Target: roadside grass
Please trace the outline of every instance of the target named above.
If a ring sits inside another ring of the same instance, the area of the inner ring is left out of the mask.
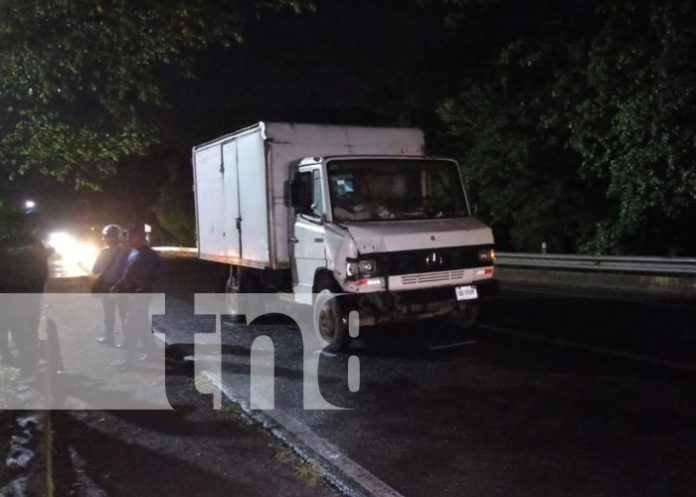
[[[307,487],[313,488],[319,486],[323,481],[323,477],[313,466],[301,460],[297,454],[287,447],[282,447],[276,452],[275,459],[279,463],[290,466],[298,480]]]
[[[221,407],[220,412],[226,415],[229,415],[237,417],[242,416],[243,412],[241,408],[237,403],[229,401],[223,399]]]
[[[206,374],[199,374],[194,377],[189,377],[185,380],[191,389],[195,390],[201,393],[213,393],[217,387],[213,381]],[[242,408],[235,402],[229,400],[223,396],[221,407],[218,412],[224,415],[238,417],[240,417],[244,414]]]

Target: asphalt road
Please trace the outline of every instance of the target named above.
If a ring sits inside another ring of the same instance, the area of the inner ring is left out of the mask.
[[[248,397],[249,347],[254,337],[263,333],[273,338],[276,354],[276,410],[303,424],[316,435],[405,496],[620,496],[693,496],[696,488],[696,358],[696,310],[689,303],[574,296],[554,296],[526,291],[504,290],[476,334],[463,334],[442,324],[429,322],[362,332],[350,353],[360,357],[361,377],[360,391],[351,393],[346,381],[347,356],[321,355],[320,381],[325,399],[349,409],[336,411],[302,410],[302,352],[299,332],[286,325],[243,326],[228,324],[223,325],[223,372],[225,385],[241,398]],[[157,318],[156,325],[167,333],[169,343],[190,343],[194,332],[213,332],[212,318],[192,315],[191,292],[211,290],[207,283],[215,278],[193,261],[170,262],[167,283],[167,316]]]
[[[260,426],[250,422],[234,403],[222,401],[221,409],[213,410],[207,396],[198,393],[193,365],[186,361],[167,361],[164,386],[152,372],[160,363],[143,363],[130,368],[118,367],[124,358],[122,349],[101,345],[94,339],[102,333],[101,311],[93,315],[94,305],[100,311],[100,302],[89,294],[90,280],[78,273],[72,278],[58,259],[45,293],[62,295],[45,296],[46,312],[56,322],[57,348],[44,341],[41,348],[46,361],[42,361],[38,376],[25,378],[24,391],[39,391],[51,384],[52,404],[61,407],[45,415],[45,433],[51,433],[38,446],[28,469],[14,470],[10,465],[11,459],[23,454],[8,446],[6,467],[0,467],[0,496],[25,494],[14,490],[14,482],[27,479],[36,486],[36,495],[91,497],[167,496],[328,497],[339,495],[315,470]],[[0,443],[16,436],[10,429],[15,420],[12,411],[0,411]],[[133,410],[135,396],[143,397],[147,405],[157,405],[149,410]],[[56,354],[60,359],[60,374],[48,375],[52,361]],[[110,398],[118,410],[95,410]],[[165,389],[164,403],[155,403]],[[163,410],[167,400],[174,410]],[[178,272],[170,270],[170,276],[175,280]],[[122,341],[120,332],[115,341]],[[41,337],[46,333],[42,324]]]

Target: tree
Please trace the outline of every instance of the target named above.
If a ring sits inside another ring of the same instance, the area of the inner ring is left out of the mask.
[[[153,209],[160,226],[171,235],[171,242],[179,245],[188,246],[195,245],[195,217],[192,183],[188,177],[186,181],[175,173],[169,182],[161,187],[158,199]]]
[[[497,243],[501,248],[525,251],[539,251],[543,242],[556,251],[573,251],[583,213],[573,168],[567,166],[575,159],[558,145],[558,138],[543,132],[533,118],[534,109],[524,109],[526,102],[515,101],[515,97],[504,98],[502,87],[488,86],[475,86],[458,97],[447,100],[440,106],[440,115],[447,124],[447,132],[458,140],[450,143],[454,153],[460,157],[470,198],[479,213],[494,229]]]
[[[450,152],[460,158],[472,199],[479,208],[479,214],[492,225],[498,243],[502,248],[527,251],[539,251],[543,241],[553,251],[574,251],[585,226],[597,218],[597,207],[587,209],[587,187],[577,174],[579,155],[566,147],[569,137],[569,129],[558,122],[558,103],[554,95],[555,76],[559,68],[568,64],[568,52],[565,44],[578,29],[568,29],[575,20],[566,20],[561,28],[548,22],[555,17],[537,4],[527,4],[525,12],[517,12],[516,6],[502,2],[496,5],[498,10],[477,2],[453,2],[460,7],[450,13],[449,21],[468,30],[472,25],[481,25],[499,36],[480,49],[486,54],[483,65],[471,69],[472,76],[464,81],[459,95],[445,99],[439,107],[439,114],[451,146]],[[559,43],[558,36],[564,37],[564,43]]]
[[[696,128],[689,119],[696,109],[696,35],[690,23],[695,7],[687,0],[617,0],[609,4],[588,2],[538,2],[527,4],[521,13],[514,2],[483,3],[462,0],[446,2],[453,7],[449,21],[459,26],[482,10],[502,24],[497,27],[508,35],[498,46],[492,63],[464,83],[459,95],[445,100],[439,111],[487,215],[501,230],[511,249],[532,249],[541,239],[556,238],[561,249],[609,253],[666,252],[696,249],[696,236],[682,236],[696,207]],[[518,24],[509,20],[516,11],[520,19]]]
[[[250,0],[239,2],[224,0],[94,0],[0,0],[0,152],[0,168],[11,178],[29,171],[37,171],[80,187],[97,188],[103,178],[114,173],[119,162],[126,157],[145,153],[158,138],[151,119],[154,110],[165,105],[162,88],[163,77],[190,76],[194,53],[213,44],[227,45],[241,40],[244,20],[265,8],[291,7],[298,12],[312,7],[307,0]]]
[[[590,250],[621,251],[636,247],[636,242],[655,246],[656,241],[648,238],[662,238],[669,243],[664,249],[679,243],[674,236],[683,219],[694,215],[696,207],[696,130],[692,117],[696,109],[696,37],[691,20],[696,13],[696,8],[692,2],[681,0],[635,2],[623,1],[598,9],[598,15],[605,20],[600,30],[585,45],[585,62],[579,67],[573,67],[557,78],[556,87],[563,104],[567,125],[572,131],[568,144],[583,158],[579,172],[582,177],[599,179],[607,184],[607,197],[612,203],[612,216],[597,224],[595,237],[589,243]]]

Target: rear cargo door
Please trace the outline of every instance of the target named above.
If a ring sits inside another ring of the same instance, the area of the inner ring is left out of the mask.
[[[223,236],[226,241],[227,253],[228,257],[241,260],[243,257],[241,239],[240,196],[238,157],[238,144],[236,139],[232,141],[223,142],[221,146],[222,162],[223,165],[222,170],[224,190],[222,198],[222,204],[224,207],[224,229]]]
[[[229,156],[235,157],[234,142],[225,144],[218,143],[195,151],[196,195],[198,242],[201,258],[229,263],[233,263],[240,258],[239,233],[236,227],[235,219],[239,216],[238,189],[236,161],[230,160]]]

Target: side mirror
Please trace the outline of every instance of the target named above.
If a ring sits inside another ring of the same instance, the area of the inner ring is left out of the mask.
[[[311,191],[311,184],[304,179],[308,176],[297,175],[295,180],[291,181],[289,186],[290,196],[290,205],[295,208],[296,212],[302,214],[310,213],[311,211],[312,200]]]

